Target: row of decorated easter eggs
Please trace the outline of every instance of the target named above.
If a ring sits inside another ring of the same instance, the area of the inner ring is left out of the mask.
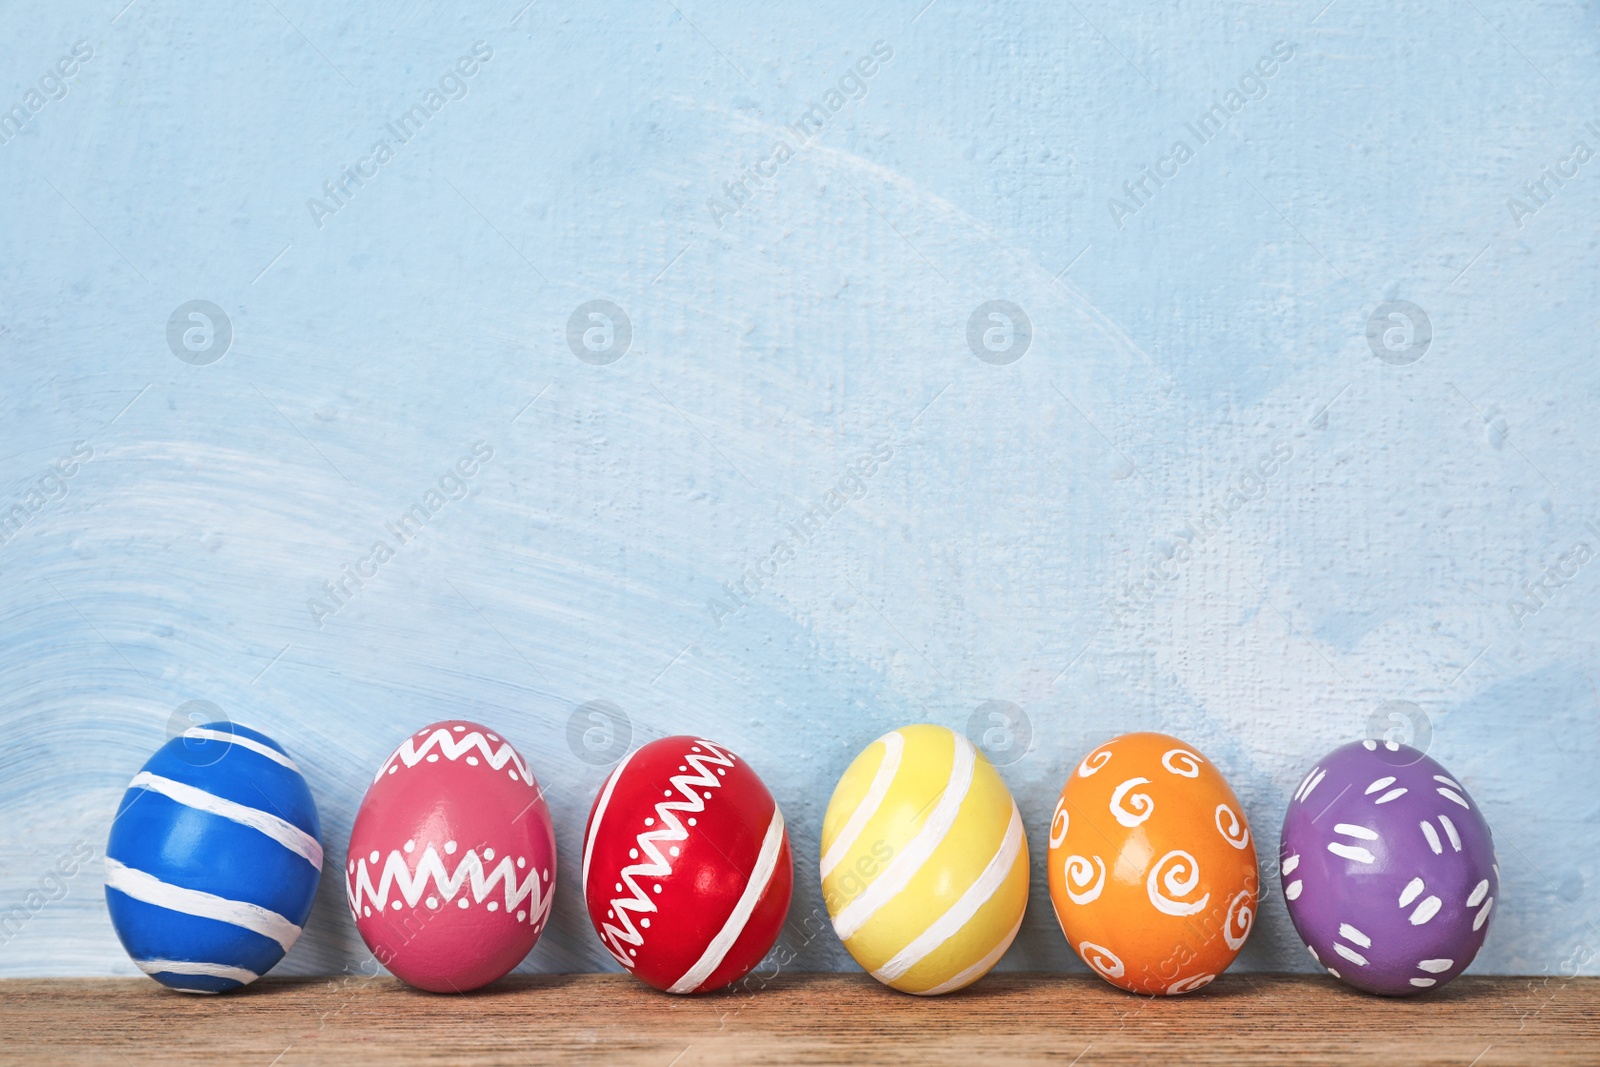
[[[215,722],[168,741],[134,778],[115,816],[105,857],[109,914],[124,946],[142,970],[179,991],[219,993],[251,982],[283,958],[308,919],[323,860],[312,794],[286,750],[260,732]],[[474,990],[506,974],[531,951],[549,919],[557,869],[553,824],[536,777],[508,739],[477,723],[448,720],[409,735],[379,768],[354,821],[343,875],[352,919],[378,962],[412,986],[439,992]],[[836,933],[854,959],[883,984],[922,996],[962,989],[994,968],[1018,932],[1028,895],[1031,866],[1022,818],[999,772],[965,737],[938,725],[910,725],[879,737],[845,769],[823,819],[820,865],[822,893]],[[1138,994],[1181,994],[1204,987],[1237,957],[1258,912],[1256,847],[1246,813],[1219,770],[1192,747],[1163,734],[1136,732],[1093,750],[1070,773],[1048,825],[1048,892],[1069,946],[1103,979]],[[1290,917],[1313,957],[1335,977],[1368,992],[1402,995],[1439,987],[1464,970],[1482,945],[1499,883],[1489,828],[1464,788],[1435,761],[1409,747],[1367,740],[1342,747],[1314,766],[1295,791],[1284,822],[1278,868]],[[743,978],[771,949],[788,914],[794,878],[788,834],[777,802],[751,767],[721,744],[681,735],[650,742],[619,761],[594,801],[583,842],[581,885],[598,938],[624,969],[673,994],[715,990]]]

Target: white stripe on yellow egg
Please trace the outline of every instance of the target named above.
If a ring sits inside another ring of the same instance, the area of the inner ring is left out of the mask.
[[[866,748],[843,774],[824,817],[822,840],[824,897],[838,935],[857,962],[891,987],[913,993],[947,992],[976,980],[997,962],[1016,933],[1028,892],[1028,849],[1019,814],[999,773],[965,738],[939,725],[914,725],[890,733]]]

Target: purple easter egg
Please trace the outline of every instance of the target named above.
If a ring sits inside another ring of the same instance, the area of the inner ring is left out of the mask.
[[[1437,762],[1409,746],[1368,740],[1341,746],[1313,767],[1297,788],[1285,816],[1280,847],[1281,882],[1290,917],[1312,956],[1335,977],[1369,993],[1407,996],[1445,985],[1468,966],[1484,942],[1500,879],[1489,827],[1463,786]]]

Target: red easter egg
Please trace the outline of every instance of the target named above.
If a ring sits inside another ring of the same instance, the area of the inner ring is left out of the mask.
[[[515,967],[533,947],[548,920],[556,876],[556,852],[552,822],[538,782],[514,747],[500,735],[470,721],[445,721],[428,726],[407,738],[379,769],[360,806],[352,830],[345,873],[348,903],[362,938],[380,963],[412,986],[435,992],[464,992],[490,983]]]
[[[792,857],[782,814],[758,774],[726,748],[697,737],[675,736],[653,741],[624,758],[606,781],[592,809],[585,837],[582,879],[589,916],[602,942],[623,967],[652,986],[674,994],[716,990],[746,975],[770,950],[787,916],[793,889]]]

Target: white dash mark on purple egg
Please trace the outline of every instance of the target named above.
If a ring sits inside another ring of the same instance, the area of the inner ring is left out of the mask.
[[[1421,893],[1425,887],[1424,881],[1419,877],[1414,877],[1407,885],[1400,895],[1398,902],[1399,907],[1403,908],[1410,905]]]
[[[1341,943],[1335,942],[1334,947],[1335,951],[1341,956],[1359,966],[1366,966],[1369,962],[1364,956]]]
[[[1340,936],[1364,948],[1370,948],[1372,943],[1370,937],[1358,929],[1347,923],[1342,923],[1339,932]]]
[[[1462,844],[1458,833],[1452,821],[1445,815],[1441,814],[1438,817],[1441,824],[1445,830],[1453,850],[1459,853],[1462,849]]]
[[[1373,781],[1366,789],[1364,795],[1370,795],[1391,786],[1397,779],[1393,776],[1386,776]]]
[[[1425,924],[1438,913],[1442,905],[1440,898],[1436,896],[1430,895],[1421,902],[1412,913],[1409,918],[1410,923],[1415,926]]]
[[[1367,864],[1375,863],[1375,858],[1371,852],[1364,848],[1356,846],[1351,846],[1338,842],[1331,842],[1326,846],[1329,852],[1343,858]]]
[[[1436,831],[1430,823],[1423,821],[1420,825],[1422,831],[1433,853],[1437,855],[1442,854],[1442,847]]]
[[[1334,827],[1336,833],[1364,840],[1376,840],[1380,837],[1378,833],[1366,827],[1354,824],[1340,823]]]

